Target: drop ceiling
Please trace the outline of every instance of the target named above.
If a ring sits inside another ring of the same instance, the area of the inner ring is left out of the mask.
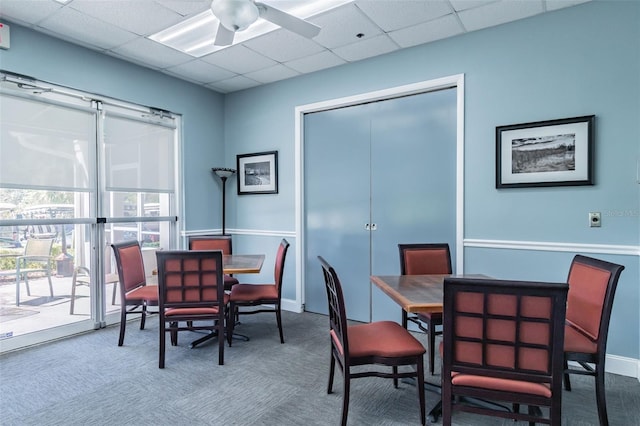
[[[360,0],[350,2],[306,19],[322,28],[320,34],[311,40],[281,28],[198,58],[165,46],[149,39],[151,35],[211,8],[211,0],[71,0],[64,4],[55,0],[0,0],[0,22],[9,21],[69,42],[191,82],[221,93],[229,93],[368,58],[406,48],[576,5],[590,0]],[[285,10],[301,0],[262,0],[270,5]]]

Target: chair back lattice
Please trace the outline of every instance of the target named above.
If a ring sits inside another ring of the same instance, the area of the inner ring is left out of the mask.
[[[448,244],[444,243],[425,244],[419,243],[417,244],[398,244],[400,256],[401,275],[420,275],[443,274],[452,274],[450,249]]]
[[[561,415],[564,327],[568,287],[567,283],[549,283],[471,278],[447,278],[444,283],[443,378],[443,401],[450,401],[452,397],[471,396],[533,406],[550,406],[550,420],[529,414],[511,413],[504,414],[496,411],[460,404],[460,410],[530,421],[559,424]],[[445,404],[445,417],[450,416],[449,404]]]
[[[220,250],[214,251],[157,251],[159,303],[161,315],[165,309],[176,308],[185,308],[204,307],[209,308],[224,301],[224,288],[222,254]]]
[[[322,256],[318,257],[322,267],[328,303],[330,327],[330,333],[331,337],[343,363],[349,359],[349,348],[347,330],[348,325],[343,293],[340,281],[335,270]]]

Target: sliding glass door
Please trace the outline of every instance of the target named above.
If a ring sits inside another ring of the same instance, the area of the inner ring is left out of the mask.
[[[142,244],[148,275],[155,269],[155,250],[175,248],[176,241],[179,135],[180,117],[166,112],[129,104],[11,75],[0,73],[0,228],[0,352],[85,330],[98,328],[119,320],[119,300],[116,268],[109,243],[135,239]],[[30,257],[35,247],[40,247],[39,257]]]

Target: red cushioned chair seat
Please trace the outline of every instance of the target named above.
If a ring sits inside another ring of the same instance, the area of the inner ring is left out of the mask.
[[[137,300],[158,301],[158,287],[154,285],[155,286],[149,285],[144,285],[146,286],[139,287],[129,292],[125,296],[126,300],[130,301],[131,300]]]
[[[399,357],[420,355],[426,352],[425,347],[398,324],[391,321],[380,321],[378,322],[349,326],[348,331],[349,338],[350,356],[355,357],[375,356],[386,357]]]
[[[165,310],[164,317],[177,316],[188,314],[190,316],[194,316],[203,315],[201,316],[210,315],[216,315],[219,311],[217,307],[202,307],[200,308],[173,308]]]
[[[274,284],[268,285],[258,284],[260,285],[248,284],[237,284],[232,287],[231,296],[235,302],[248,302],[260,299],[278,299],[278,289]]]
[[[451,383],[455,386],[464,386],[475,387],[483,389],[492,389],[507,392],[513,392],[517,393],[539,395],[549,399],[552,395],[551,390],[547,384],[544,384],[514,380],[477,376],[466,374],[457,374],[453,371]]]

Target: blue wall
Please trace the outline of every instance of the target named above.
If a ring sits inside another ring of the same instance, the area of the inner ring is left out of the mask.
[[[280,193],[276,196],[236,197],[230,201],[231,228],[282,231],[295,231],[294,144],[294,110],[297,106],[461,73],[465,73],[465,239],[499,241],[561,243],[565,251],[523,250],[465,247],[465,273],[484,273],[503,278],[565,280],[572,256],[585,244],[597,246],[594,255],[626,265],[618,290],[612,321],[609,353],[639,359],[639,294],[638,249],[640,234],[640,187],[636,181],[636,163],[640,157],[640,2],[602,2],[598,1],[416,47],[226,96],[225,142],[228,162],[238,153],[278,149],[280,154]],[[495,185],[495,126],[596,114],[595,186],[496,190]],[[589,211],[603,212],[602,228],[587,227]],[[611,255],[605,246],[623,246],[623,255]]]
[[[279,150],[279,195],[230,196],[236,191],[235,182],[229,183],[227,227],[239,230],[235,250],[274,253],[282,233],[292,243],[285,273],[285,297],[294,298],[295,278],[293,255],[297,241],[289,236],[295,232],[294,110],[297,106],[461,73],[465,73],[465,239],[490,241],[508,240],[526,244],[522,250],[466,246],[464,271],[507,278],[565,280],[572,255],[583,245],[595,245],[594,256],[625,264],[614,308],[608,353],[640,359],[640,281],[638,248],[640,237],[640,186],[636,181],[636,163],[640,157],[640,2],[597,1],[436,42],[224,96],[158,73],[12,25],[12,50],[0,52],[0,68],[68,86],[174,111],[184,117],[184,140],[186,229],[195,231],[219,228],[219,188],[208,169],[215,165],[234,166],[236,154]],[[495,186],[495,126],[576,116],[596,114],[596,186],[497,190]],[[563,244],[565,251],[526,248],[530,241]],[[602,228],[587,228],[587,212],[602,211]],[[607,247],[622,247],[626,254],[611,254]],[[261,275],[260,280],[271,273],[267,266]],[[265,266],[273,263],[268,256]]]
[[[11,23],[11,50],[0,50],[0,68],[9,71],[26,75],[45,81],[144,105],[151,106],[183,114],[183,143],[184,178],[186,206],[197,206],[197,208],[186,208],[185,222],[188,228],[196,229],[211,228],[213,224],[220,223],[219,186],[211,172],[211,167],[221,164],[224,153],[223,124],[224,96],[193,84],[90,50],[70,44],[24,28]]]

